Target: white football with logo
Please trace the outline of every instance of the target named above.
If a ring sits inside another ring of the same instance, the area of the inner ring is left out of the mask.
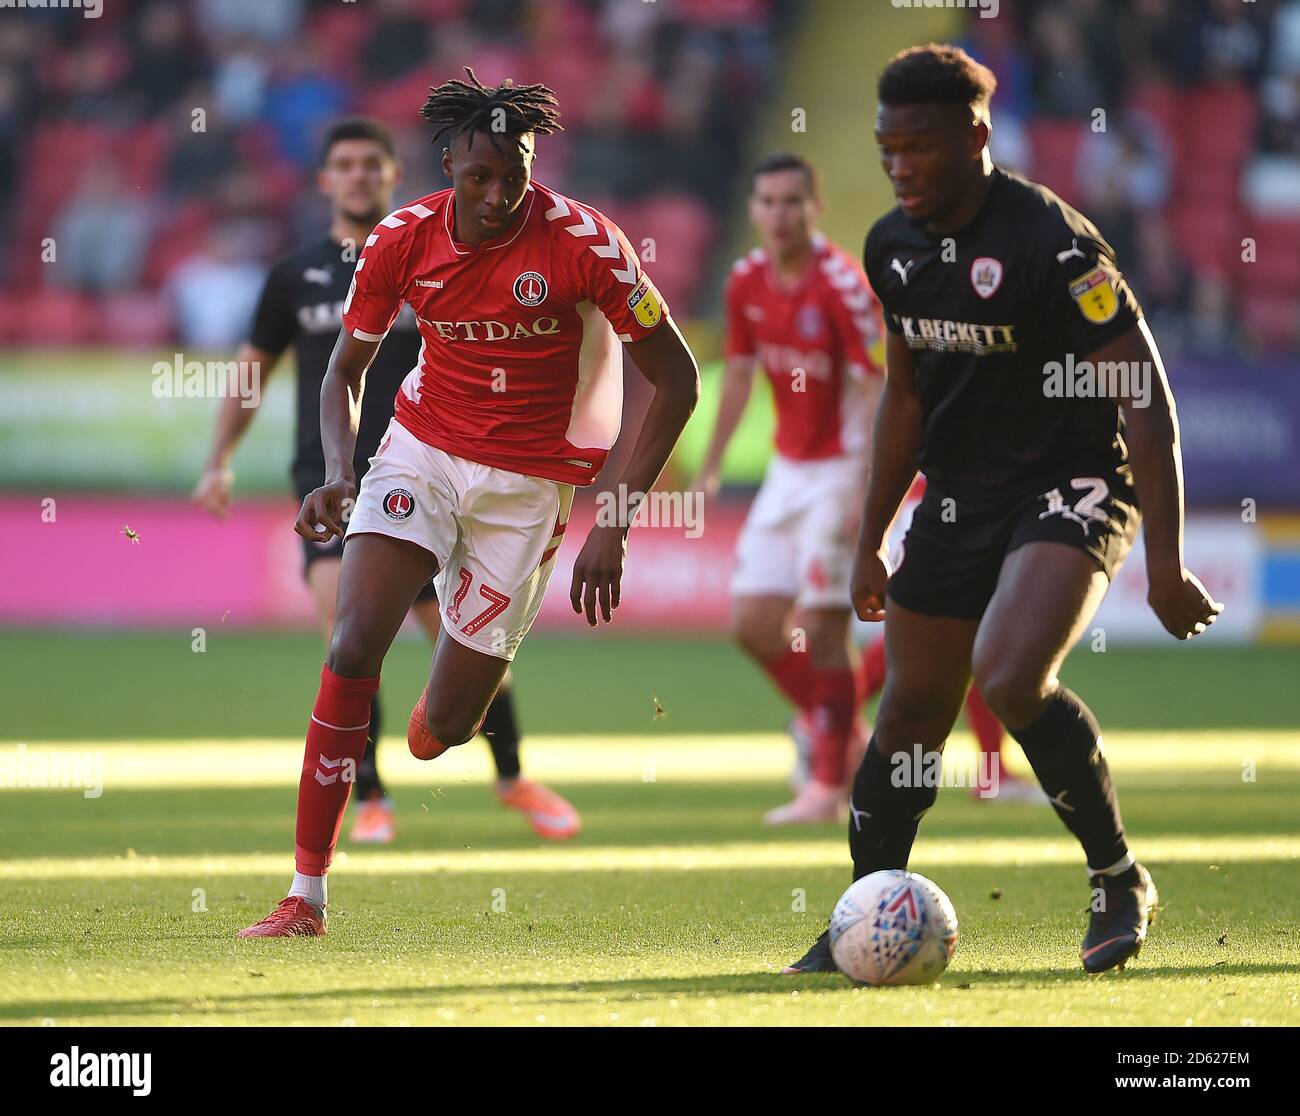
[[[856,982],[874,986],[933,984],[944,971],[954,953],[959,935],[956,912],[948,896],[928,878],[905,870],[886,870],[870,874],[854,882],[839,899],[830,921],[831,954],[840,971]]]

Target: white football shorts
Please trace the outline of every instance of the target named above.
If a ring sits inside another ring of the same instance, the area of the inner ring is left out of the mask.
[[[393,419],[361,484],[345,537],[366,533],[377,533],[414,542],[434,554],[440,568],[435,581],[444,631],[451,637],[477,651],[511,661],[537,615],[561,544],[573,500],[574,486],[472,462],[422,442]]]
[[[802,462],[777,455],[772,459],[740,533],[731,589],[733,596],[773,595],[793,599],[799,607],[851,607],[849,592],[856,538],[851,536],[851,525],[859,521],[864,495],[865,466],[858,458],[840,457]]]

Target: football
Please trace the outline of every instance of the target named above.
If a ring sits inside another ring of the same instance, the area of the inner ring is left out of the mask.
[[[954,952],[958,938],[958,920],[951,900],[937,885],[924,876],[903,870],[886,870],[870,874],[854,882],[839,899],[830,921],[831,954],[840,971],[856,982],[872,986],[932,984],[944,972]]]

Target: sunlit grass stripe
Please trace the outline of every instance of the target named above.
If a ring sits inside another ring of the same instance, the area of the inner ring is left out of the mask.
[[[679,736],[539,736],[526,739],[524,756],[531,774],[568,783],[728,782],[784,778],[792,761],[792,744],[780,734]],[[298,782],[303,744],[293,738],[233,740],[204,739],[151,742],[56,741],[25,745],[26,763],[80,755],[96,756],[105,790],[288,786]],[[1300,733],[1273,731],[1214,732],[1120,732],[1106,735],[1107,755],[1116,771],[1159,775],[1163,781],[1181,774],[1216,772],[1239,782],[1247,764],[1261,781],[1269,772],[1300,771]],[[489,751],[479,742],[455,749],[431,764],[414,760],[398,740],[387,740],[380,750],[380,765],[385,780],[396,785],[432,787],[487,780],[491,773]],[[13,743],[0,745],[0,793],[12,793],[19,748]],[[965,733],[953,736],[946,755],[948,765],[973,763],[975,749]],[[1010,770],[1026,771],[1017,747],[1008,747]]]
[[[448,852],[339,852],[331,878],[343,879],[352,874],[378,876],[456,873],[559,873],[619,871],[686,871],[782,869],[801,870],[813,867],[846,867],[846,851],[840,838],[811,842],[735,843],[550,848]],[[287,873],[293,867],[290,854],[252,853],[231,855],[35,858],[0,861],[0,880],[182,877],[187,879]],[[954,841],[919,839],[911,863],[919,871],[940,867],[1066,864],[1081,864],[1078,848],[1068,840],[1018,838]],[[1141,842],[1142,858],[1147,864],[1204,862],[1217,865],[1239,861],[1285,861],[1300,858],[1300,835],[1270,834],[1187,838],[1175,836],[1144,836]]]

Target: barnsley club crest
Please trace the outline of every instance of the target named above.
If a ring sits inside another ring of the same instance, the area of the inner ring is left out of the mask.
[[[981,298],[988,299],[994,294],[999,287],[1003,276],[1003,265],[999,260],[988,257],[982,257],[975,260],[972,265],[970,274],[972,285],[975,291]]]

